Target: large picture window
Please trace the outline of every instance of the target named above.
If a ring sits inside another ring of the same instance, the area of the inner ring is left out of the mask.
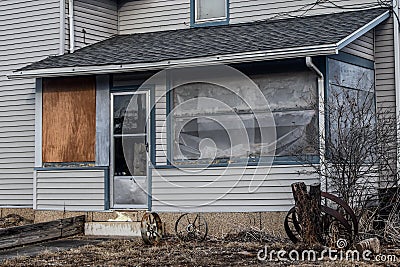
[[[311,71],[290,73],[282,73],[252,76],[252,78],[268,101],[276,124],[276,150],[262,156],[260,148],[266,145],[261,137],[262,127],[271,127],[271,125],[260,125],[254,114],[254,110],[247,108],[240,95],[220,86],[210,84],[198,83],[188,84],[175,88],[173,92],[173,110],[172,114],[173,132],[173,159],[175,164],[214,164],[257,161],[261,158],[274,156],[281,157],[311,155],[315,155],[316,144],[311,140],[318,140],[310,135],[317,135],[318,131],[316,104],[317,86],[316,77]],[[249,147],[242,144],[231,144],[230,137],[240,132],[243,125],[248,136]],[[203,98],[212,99],[216,101],[199,101]],[[238,116],[242,123],[233,123]],[[263,114],[264,110],[258,110],[257,115]],[[252,92],[245,92],[248,98]],[[214,105],[218,102],[224,103],[221,105]],[[265,110],[265,116],[271,111]],[[233,109],[236,114],[231,114]]]

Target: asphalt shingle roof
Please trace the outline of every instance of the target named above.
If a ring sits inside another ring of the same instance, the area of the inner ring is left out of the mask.
[[[126,35],[118,35],[81,49],[71,54],[50,57],[22,68],[21,71],[30,70],[69,67],[78,67],[157,62],[168,60],[186,59],[210,56],[270,50],[333,44],[337,43],[382,14],[388,10],[380,8],[361,11],[347,12],[325,15],[264,21],[231,25],[207,27]]]

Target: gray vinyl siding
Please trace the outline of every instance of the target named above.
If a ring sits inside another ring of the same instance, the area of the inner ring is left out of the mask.
[[[308,169],[307,167],[291,165],[273,166],[269,172],[268,167],[240,167],[218,168],[208,168],[204,170],[188,169],[181,170],[177,169],[161,169],[153,170],[152,179],[152,210],[158,212],[248,212],[271,211],[288,211],[293,205],[293,199],[291,189],[291,183],[303,181],[308,185],[319,182],[319,179],[313,174],[300,174],[299,171]],[[251,185],[259,187],[248,187]]]
[[[270,0],[230,0],[230,22],[235,23],[246,22],[258,20],[272,19],[287,18],[292,16],[313,15],[317,15],[338,12],[343,12],[344,10],[336,7],[335,5],[345,7],[347,12],[353,8],[377,6],[377,0],[337,0],[331,1],[336,5],[327,2],[322,5],[313,5],[317,2],[314,0]]]
[[[18,0],[0,1],[0,125],[0,206],[33,206],[33,171],[35,155],[35,79],[8,80],[5,76],[1,76],[1,73],[7,73],[33,62],[38,61],[50,55],[58,55],[59,41],[59,0],[22,1]]]
[[[378,26],[375,30],[375,55],[376,77],[376,95],[377,107],[387,109],[395,113],[396,98],[395,85],[395,69],[394,46],[394,37],[393,20],[392,18]]]
[[[119,3],[118,11],[119,9],[119,34],[126,34],[140,32],[159,31],[181,29],[190,27],[190,0],[141,0],[137,1],[123,0]]]
[[[123,0],[119,2],[118,10],[119,30],[119,34],[127,34],[143,32],[159,31],[190,28],[190,0]],[[230,23],[233,24],[261,20],[287,18],[291,16],[314,15],[338,12],[343,12],[343,10],[336,7],[328,2],[314,7],[310,10],[306,12],[316,1],[314,0],[293,0],[289,1],[281,0],[277,1],[269,0],[230,0]],[[377,0],[365,0],[361,1],[355,0],[337,0],[333,1],[336,5],[344,7],[348,10],[352,8],[368,7],[377,6]]]
[[[118,28],[117,1],[113,0],[74,0],[74,12],[75,34],[75,48],[78,49],[103,40],[118,33]],[[67,32],[69,31],[68,18],[67,19]],[[86,34],[82,33],[85,29]],[[66,6],[68,10],[68,2]],[[67,37],[69,39],[69,32]]]
[[[155,92],[155,106],[156,113],[155,111],[156,139],[156,165],[167,165],[167,153],[166,155],[167,147],[167,127],[166,104],[166,87],[157,86]]]
[[[374,61],[374,44],[375,46],[374,39],[374,30],[373,30],[362,36],[341,50],[342,51],[353,55],[373,61]]]
[[[104,170],[54,170],[52,171],[37,171],[36,178],[36,208],[39,210],[57,210],[78,211],[99,211],[104,210],[104,201],[105,197],[104,192]]]

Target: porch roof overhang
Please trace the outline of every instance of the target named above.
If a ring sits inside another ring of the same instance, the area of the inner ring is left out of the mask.
[[[49,57],[29,65],[6,75],[11,79],[105,74],[197,66],[251,62],[337,54],[340,50],[390,17],[390,10],[381,8],[367,10],[337,13],[333,14],[247,23],[224,26],[219,26],[127,35],[118,35],[76,51],[75,53]]]

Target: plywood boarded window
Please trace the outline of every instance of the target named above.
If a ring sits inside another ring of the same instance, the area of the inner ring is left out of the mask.
[[[43,105],[42,116],[42,154],[44,163],[75,162],[95,162],[96,117],[96,106],[95,77],[83,77],[57,78],[43,79],[43,97],[42,101]]]

